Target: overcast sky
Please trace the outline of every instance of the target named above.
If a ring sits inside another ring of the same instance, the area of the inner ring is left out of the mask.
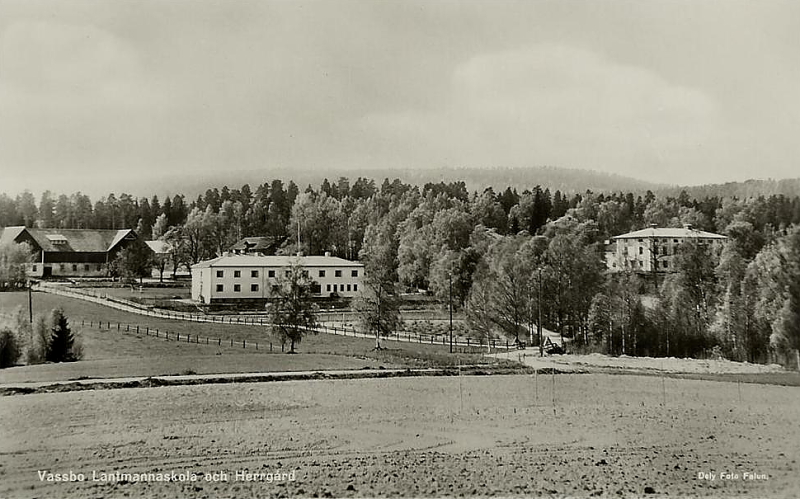
[[[158,1],[0,0],[0,191],[37,190],[46,183],[54,190],[117,179],[114,189],[122,192],[129,177],[213,171],[284,168],[319,169],[558,166],[611,172],[659,182],[686,184],[800,176],[800,1],[770,1],[444,1]]]

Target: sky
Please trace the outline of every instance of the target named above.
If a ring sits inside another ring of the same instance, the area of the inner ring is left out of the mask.
[[[89,190],[98,186],[124,192],[126,183],[172,175],[199,176],[211,171],[284,169],[323,170],[555,166],[609,172],[662,183],[689,185],[761,178],[800,178],[800,1],[759,0],[447,1],[379,1],[37,0],[0,0],[0,192]]]

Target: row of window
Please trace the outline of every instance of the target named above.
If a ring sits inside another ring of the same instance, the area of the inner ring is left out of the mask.
[[[90,271],[90,264],[83,264],[83,271]],[[72,264],[72,271],[77,272],[78,270],[78,264]],[[32,272],[38,272],[38,265],[34,264],[32,267]],[[66,266],[62,263],[63,264],[59,264],[59,270],[64,271]],[[96,268],[97,272],[102,270],[102,264],[97,264]]]
[[[344,292],[345,290],[349,292],[358,292],[358,284],[343,284],[339,285],[335,284],[327,284],[326,291],[329,292]],[[250,292],[259,292],[259,284],[250,284]],[[241,292],[242,290],[240,284],[233,284],[233,292]],[[224,292],[224,284],[216,284],[216,292]],[[319,286],[316,286],[311,290],[316,293],[322,292]],[[272,286],[273,291],[277,291],[277,286]]]
[[[636,269],[637,267],[644,268],[645,266],[644,262],[639,261],[635,260],[632,260],[629,265]],[[663,269],[665,269],[669,268],[669,262],[665,260],[665,261],[660,262]],[[617,263],[616,262],[612,262],[612,268],[616,268],[617,267]],[[656,269],[658,265],[658,263],[657,262],[656,265]],[[628,263],[627,261],[626,264]]]
[[[250,273],[251,278],[259,278],[259,270],[251,270]],[[334,277],[339,278],[343,276],[343,270],[334,270]],[[216,278],[224,278],[224,270],[216,270]],[[241,270],[233,270],[233,278],[241,278]],[[268,270],[268,277],[273,278],[277,275],[275,270]],[[318,277],[326,277],[326,270],[318,270]],[[351,270],[351,277],[358,277],[358,270]],[[286,270],[285,275],[287,278],[290,274],[290,270]],[[308,277],[308,271],[304,271],[304,275]]]

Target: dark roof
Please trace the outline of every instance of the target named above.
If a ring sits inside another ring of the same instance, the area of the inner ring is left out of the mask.
[[[266,237],[260,236],[262,237],[245,237],[234,244],[230,249],[234,251],[244,250],[245,251],[252,251],[256,252],[273,250],[282,242],[276,238]]]
[[[26,232],[44,252],[87,252],[91,253],[108,252],[128,236],[137,237],[134,231],[130,229],[117,230],[101,229],[70,229],[48,228],[28,228],[18,227],[6,227],[0,235],[0,242],[11,241],[17,241],[21,234]]]

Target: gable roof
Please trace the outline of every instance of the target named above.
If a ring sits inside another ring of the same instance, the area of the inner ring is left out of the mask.
[[[191,268],[224,267],[289,267],[299,258],[295,256],[267,256],[245,255],[228,255],[197,263]],[[299,256],[301,265],[307,267],[349,267],[362,268],[364,264],[336,257],[324,256]]]
[[[165,254],[170,252],[171,248],[170,244],[162,240],[149,240],[145,242],[147,245],[154,253],[159,254]]]
[[[126,238],[131,237],[138,237],[132,229],[115,230],[111,229],[70,229],[46,228],[6,227],[0,235],[0,242],[17,240],[22,233],[27,233],[44,252],[77,252],[104,253],[110,251]]]
[[[8,243],[15,242],[21,233],[22,233],[27,229],[23,226],[8,226],[10,227],[0,228],[0,244],[4,244]]]
[[[654,228],[652,227],[612,237],[611,239],[653,238],[676,238],[674,239],[688,238],[709,239],[724,240],[728,237],[721,235],[694,229],[688,227],[680,228]]]
[[[261,251],[274,251],[280,244],[281,240],[278,238],[273,238],[262,236],[257,237],[246,237],[240,240],[231,246],[231,250],[240,251],[240,250],[260,252]]]

